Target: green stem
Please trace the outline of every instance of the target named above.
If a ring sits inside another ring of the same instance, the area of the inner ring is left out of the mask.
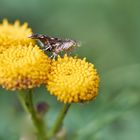
[[[46,135],[44,122],[42,118],[39,118],[33,104],[32,94],[32,90],[27,91],[29,92],[26,91],[26,92],[23,91],[17,94],[19,98],[19,100],[25,111],[31,115],[31,118],[34,125],[36,129],[37,133],[38,140],[47,140],[47,136]]]
[[[54,125],[50,131],[48,135],[49,138],[53,137],[60,129],[62,126],[63,121],[66,115],[71,104],[64,104],[61,110],[60,109],[60,113],[59,113],[57,118],[54,124]]]

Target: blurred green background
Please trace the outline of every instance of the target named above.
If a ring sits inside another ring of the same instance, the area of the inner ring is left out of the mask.
[[[99,95],[96,100],[85,104],[74,104],[68,113],[64,123],[64,126],[68,133],[67,140],[139,140],[140,138],[140,1],[138,0],[61,0],[0,0],[0,22],[3,18],[7,18],[11,23],[18,18],[22,23],[27,21],[35,33],[42,33],[62,38],[71,38],[80,41],[82,45],[72,54],[80,56],[81,58],[86,57],[88,61],[94,63],[97,69],[101,79],[100,86]],[[0,93],[0,140],[19,140],[21,136],[27,133],[26,131],[30,131],[30,127],[26,115],[23,111],[18,102],[16,95],[1,88]],[[34,100],[35,98],[35,103],[42,101],[47,101],[50,106],[50,111],[46,117],[50,126],[54,121],[57,114],[62,104],[57,102],[55,97],[53,97],[46,93],[44,87],[36,89]]]

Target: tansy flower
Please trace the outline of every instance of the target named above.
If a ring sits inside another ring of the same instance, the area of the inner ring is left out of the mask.
[[[84,58],[83,60],[76,58],[69,57],[66,55],[62,58],[58,57],[58,59],[53,61],[51,65],[51,71],[48,77],[47,86],[48,90],[52,93],[51,94],[56,96],[58,100],[59,100],[65,103],[80,102],[88,101],[94,99],[97,95],[98,94],[99,78],[95,68],[93,64],[86,62],[86,60]]]
[[[40,50],[38,46],[34,46],[30,45],[28,47],[26,46],[11,47],[11,48],[7,50],[0,54],[0,85],[4,88],[8,89],[9,90],[23,89],[32,88],[38,86],[43,83],[46,79],[47,81],[47,77],[50,66],[50,60],[46,54],[41,50]]]
[[[29,43],[35,44],[35,42],[31,39],[27,37],[32,34],[32,32],[31,28],[29,28],[27,23],[25,23],[22,25],[21,26],[19,21],[16,21],[12,24],[9,23],[8,20],[4,19],[2,23],[0,25],[0,54],[4,50],[11,47],[11,46],[24,45],[22,46],[27,45],[31,44]]]

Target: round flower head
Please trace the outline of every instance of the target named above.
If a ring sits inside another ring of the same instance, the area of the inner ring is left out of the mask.
[[[15,21],[15,23],[13,24],[11,24],[7,21],[9,20],[4,19],[2,23],[0,25],[0,54],[4,50],[11,47],[11,46],[22,45],[29,45],[30,43],[35,44],[35,42],[31,39],[27,37],[31,34],[32,34],[31,28],[29,28],[27,23],[25,23],[22,25],[21,26],[19,21]]]
[[[0,85],[4,88],[11,90],[22,89],[32,88],[38,86],[46,81],[48,73],[50,66],[50,60],[47,55],[45,55],[43,51],[38,48],[40,47],[36,46],[29,45],[28,47],[26,46],[11,47],[11,48],[7,50],[0,54]]]
[[[93,64],[86,62],[85,59],[81,60],[81,59],[69,57],[66,55],[62,58],[58,57],[58,59],[53,61],[51,65],[51,71],[48,77],[47,83],[47,87],[51,94],[57,96],[57,99],[65,103],[80,102],[88,101],[93,99],[97,96],[98,92],[99,78],[97,73],[95,69]]]

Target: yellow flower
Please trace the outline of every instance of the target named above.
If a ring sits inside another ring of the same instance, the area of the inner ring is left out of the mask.
[[[97,96],[98,92],[99,81],[99,77],[93,64],[86,62],[85,59],[81,60],[81,59],[69,57],[65,55],[64,58],[62,58],[58,57],[58,59],[53,61],[51,65],[51,71],[48,77],[47,83],[47,87],[51,94],[57,96],[57,99],[65,103],[80,102],[88,101],[93,99]]]
[[[28,47],[26,46],[18,46],[12,47],[9,49],[0,54],[0,85],[4,88],[8,89],[9,90],[23,89],[32,88],[38,86],[46,81],[48,73],[50,66],[50,60],[46,54],[41,50],[40,50],[38,46],[34,46],[30,45]]]
[[[11,24],[7,21],[9,20],[4,19],[2,23],[0,25],[0,54],[4,50],[11,47],[11,46],[24,45],[29,45],[30,43],[35,44],[35,42],[31,39],[27,37],[32,34],[32,32],[31,28],[29,28],[27,23],[25,23],[22,25],[21,26],[19,21],[15,21],[15,23],[13,24]]]

